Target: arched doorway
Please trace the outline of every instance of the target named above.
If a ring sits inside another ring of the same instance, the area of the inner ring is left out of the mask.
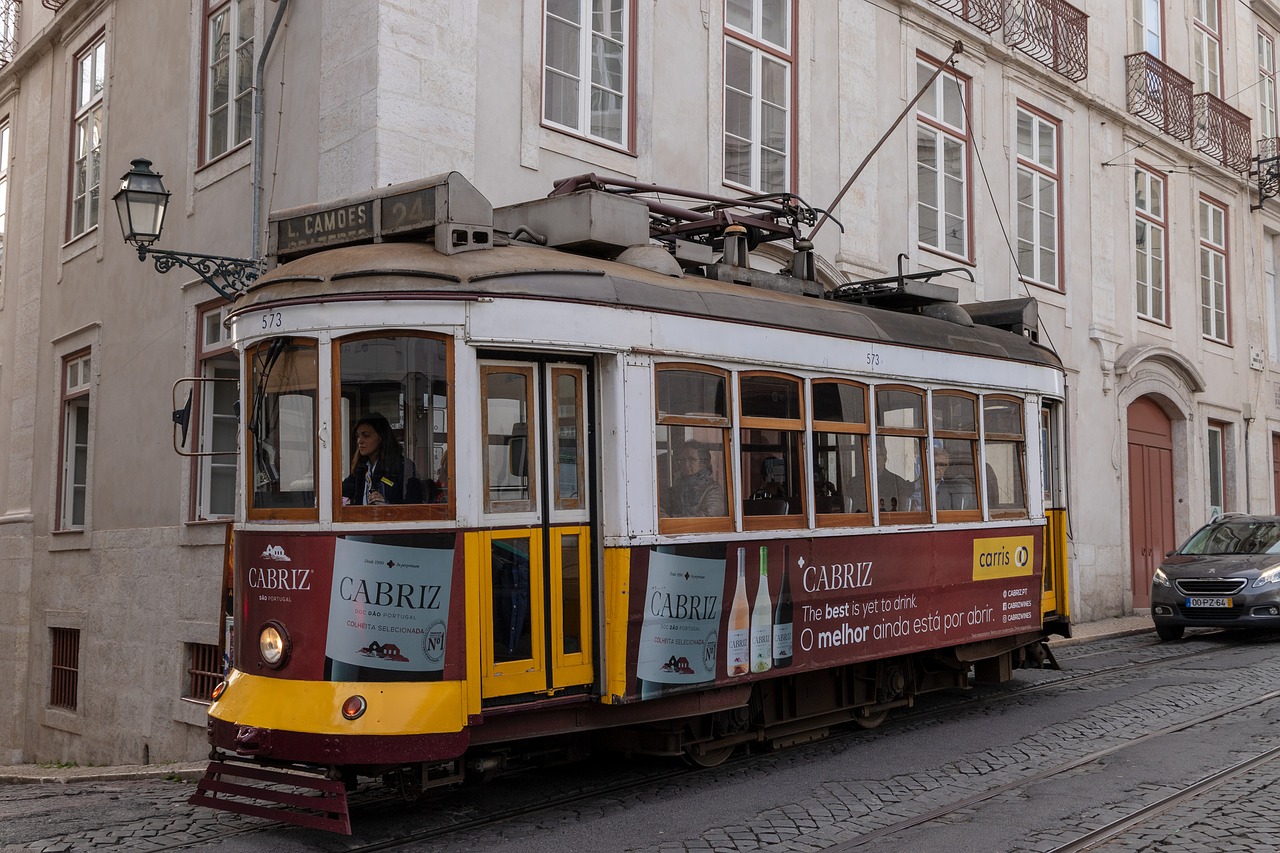
[[[1129,511],[1131,566],[1134,608],[1150,607],[1150,580],[1166,552],[1176,547],[1174,524],[1172,424],[1165,412],[1149,397],[1141,397],[1134,401],[1127,409],[1128,431]]]

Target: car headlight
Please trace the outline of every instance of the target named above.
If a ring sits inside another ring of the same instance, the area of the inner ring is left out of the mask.
[[[1152,579],[1153,583],[1167,588],[1171,588],[1171,583],[1168,577],[1161,568],[1157,568],[1154,573]]]
[[[1259,576],[1251,585],[1255,588],[1262,587],[1271,584],[1280,583],[1280,565],[1276,565],[1261,573]]]
[[[259,650],[263,661],[271,668],[280,668],[288,659],[291,644],[287,633],[282,624],[274,620],[265,624],[260,631],[259,638]]]

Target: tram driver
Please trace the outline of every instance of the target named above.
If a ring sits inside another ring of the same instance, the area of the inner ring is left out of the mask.
[[[423,502],[423,487],[412,461],[404,456],[386,418],[379,413],[372,413],[356,421],[352,431],[352,444],[355,448],[349,476],[342,482],[342,505],[379,505]]]

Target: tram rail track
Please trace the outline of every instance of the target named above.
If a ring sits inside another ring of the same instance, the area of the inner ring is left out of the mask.
[[[353,853],[398,849],[413,844],[449,838],[599,799],[623,796],[652,788],[655,784],[673,783],[709,772],[748,766],[761,755],[749,753],[732,758],[715,768],[677,767],[647,773],[615,783],[606,783],[521,806],[505,807],[500,817],[484,816],[342,848]],[[980,695],[966,693],[944,703],[892,715],[884,727],[871,731],[848,727],[830,733],[823,742],[835,743],[871,735],[885,737],[903,726],[922,723],[963,710],[978,709],[1016,700],[1022,696],[1158,667],[1167,667],[1223,651],[1220,644],[1076,673],[1066,670],[1063,677]],[[1198,725],[1253,704],[1280,697],[1279,691],[1223,710],[1162,729],[1020,779],[904,821],[828,849],[837,851],[854,849],[872,841],[948,815],[1018,787],[1074,769],[1141,742]],[[382,809],[404,806],[401,796],[367,796],[353,802],[355,814],[373,818]],[[288,824],[272,822],[229,830],[223,836],[254,834],[285,828]],[[204,838],[154,849],[160,851],[181,850],[209,842]]]

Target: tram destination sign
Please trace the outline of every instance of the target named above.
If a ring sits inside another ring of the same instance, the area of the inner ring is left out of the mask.
[[[491,231],[493,224],[492,206],[468,181],[455,171],[422,180],[387,186],[366,194],[275,212],[270,216],[273,255],[285,260],[344,245],[378,242],[385,238],[404,239],[419,235],[432,239],[437,228],[458,226],[473,230]]]
[[[305,213],[276,221],[276,252],[281,255],[294,255],[332,246],[372,240],[375,234],[373,200],[365,200]]]

